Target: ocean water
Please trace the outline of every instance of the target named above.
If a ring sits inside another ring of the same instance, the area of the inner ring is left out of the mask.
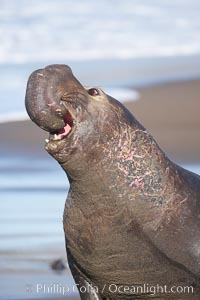
[[[89,85],[97,85],[108,89],[108,92],[122,100],[138,98],[128,87],[136,86],[153,82],[200,76],[200,41],[199,37],[200,25],[199,13],[200,9],[200,2],[196,0],[115,0],[104,0],[97,2],[90,0],[60,0],[56,1],[50,0],[0,0],[0,93],[1,97],[0,120],[27,118],[24,106],[24,97],[27,79],[31,72],[48,64],[59,63],[69,64],[82,83]]]
[[[0,60],[1,64],[39,62],[43,64],[45,61],[56,60],[68,61],[75,60],[108,59],[123,59],[139,57],[148,57],[178,55],[190,55],[199,54],[200,50],[200,43],[198,36],[200,25],[199,16],[200,4],[198,0],[147,0],[104,0],[97,2],[90,0],[60,0],[56,1],[50,0],[0,0],[1,9],[0,14],[0,37],[1,41]]]
[[[37,154],[32,155],[29,153],[18,155],[5,155],[0,158],[0,266],[0,299],[4,300],[11,299],[32,299],[54,297],[60,297],[63,295],[59,292],[45,293],[37,293],[36,288],[37,284],[44,284],[48,286],[55,284],[69,287],[73,287],[74,283],[71,275],[68,269],[63,272],[56,272],[51,270],[50,264],[56,259],[62,258],[66,262],[65,243],[62,221],[63,210],[69,186],[67,177],[55,161],[47,156],[42,158]],[[200,165],[184,165],[187,169],[200,174]],[[77,292],[71,292],[65,295],[66,299],[71,296],[77,296]],[[31,285],[32,293],[26,290]]]
[[[191,78],[200,76],[200,20],[199,16],[200,6],[199,0],[104,0],[100,1],[82,0],[0,0],[0,124],[28,118],[24,105],[24,101],[27,79],[31,72],[46,65],[56,63],[65,63],[70,65],[74,73],[83,84],[100,86],[113,96],[122,101],[133,99],[139,102],[139,95],[133,88],[143,85],[158,82]],[[50,269],[49,264],[54,258],[65,257],[64,240],[62,225],[62,213],[69,185],[66,176],[55,161],[40,153],[16,153],[14,148],[3,151],[1,146],[0,151],[0,286],[1,293],[0,299],[33,299],[36,295],[26,295],[23,284],[33,282],[33,271],[40,275],[40,281],[45,280]],[[200,174],[200,165],[187,165],[186,168]],[[61,282],[62,277],[50,278]],[[71,277],[66,277],[66,282],[71,282]],[[25,273],[28,278],[19,277]],[[13,285],[9,285],[12,277]]]
[[[17,154],[17,156],[12,156],[8,155],[0,158],[0,225],[0,237],[1,241],[0,246],[0,253],[15,255],[22,253],[27,253],[31,250],[35,259],[36,259],[39,252],[46,248],[51,254],[55,249],[55,253],[59,253],[60,247],[64,247],[64,238],[62,224],[62,217],[65,201],[69,188],[69,184],[66,176],[56,161],[47,157],[39,157],[35,155],[27,154],[24,158],[24,155]],[[13,263],[9,256],[7,262],[0,260],[0,268],[13,269]],[[200,165],[196,164],[192,165],[187,164],[182,166],[200,175]],[[29,263],[26,268],[30,268]],[[52,251],[48,247],[52,247]],[[23,263],[23,268],[26,266]]]

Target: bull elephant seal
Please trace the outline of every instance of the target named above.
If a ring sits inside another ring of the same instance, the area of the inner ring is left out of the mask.
[[[46,149],[59,163],[68,176],[70,187],[65,207],[63,221],[66,240],[67,254],[70,268],[79,289],[81,299],[177,299],[199,299],[200,291],[199,283],[200,273],[200,177],[178,166],[169,160],[152,137],[127,109],[120,103],[97,88],[85,87],[74,77],[70,68],[64,65],[52,65],[36,71],[29,78],[26,95],[26,108],[31,119],[39,126],[50,133],[50,137],[46,142]]]

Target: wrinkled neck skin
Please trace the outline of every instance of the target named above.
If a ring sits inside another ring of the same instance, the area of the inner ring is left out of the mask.
[[[68,177],[70,184],[70,192],[75,206],[80,207],[87,214],[92,213],[92,208],[109,210],[113,213],[130,203],[130,210],[134,209],[133,213],[136,218],[145,214],[146,222],[154,220],[157,213],[160,214],[160,206],[166,206],[166,201],[165,194],[169,193],[170,179],[169,175],[174,165],[169,161],[150,135],[130,113],[123,107],[115,109],[115,100],[109,97],[109,103],[113,106],[109,114],[95,115],[95,111],[93,117],[94,123],[86,124],[85,129],[83,122],[80,128],[77,128],[77,134],[79,138],[74,137],[73,143],[53,155],[61,165]],[[142,212],[147,209],[151,209],[147,215]],[[107,109],[102,106],[102,110]],[[128,196],[130,201],[126,201]]]

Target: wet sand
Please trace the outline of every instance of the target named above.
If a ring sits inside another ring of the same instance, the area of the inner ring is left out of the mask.
[[[139,101],[132,104],[128,103],[127,106],[133,112],[136,117],[153,136],[161,147],[174,162],[181,163],[200,163],[200,80],[194,80],[192,81],[178,82],[165,84],[158,86],[144,88],[139,90],[141,97]]]
[[[200,80],[191,80],[193,81],[178,82],[143,88],[138,88],[141,97],[138,101],[126,103],[126,105],[155,138],[158,143],[171,159],[177,163],[200,164],[200,84]],[[5,268],[0,270],[0,280],[4,290],[0,299],[29,299],[52,298],[47,295],[36,295],[36,293],[25,292],[25,284],[34,284],[42,282],[51,283],[72,284],[69,269],[59,274],[53,272],[48,266],[43,273],[41,270],[26,270]],[[14,155],[26,153],[36,155],[42,158],[48,156],[44,150],[44,138],[49,134],[43,132],[38,128],[30,120],[25,121],[0,124],[1,147],[0,151],[1,155]],[[56,251],[56,245],[54,245],[54,258],[59,258],[61,256],[65,259],[64,246],[60,251],[60,245]],[[78,299],[76,294],[66,294],[64,299]],[[0,260],[8,254],[0,252]],[[59,296],[53,295],[54,299],[60,299]],[[34,250],[31,253],[34,260]],[[12,281],[12,288],[9,287]]]
[[[173,160],[180,163],[193,163],[200,162],[200,80],[189,81],[170,83],[157,86],[136,89],[141,93],[139,101],[124,103],[133,113],[136,117],[153,136],[161,147],[170,157]],[[44,154],[43,148],[44,140],[48,133],[43,132],[30,121],[25,121],[0,124],[0,135],[3,142],[2,146],[8,149],[15,147],[16,150],[25,151],[38,151],[42,154]]]

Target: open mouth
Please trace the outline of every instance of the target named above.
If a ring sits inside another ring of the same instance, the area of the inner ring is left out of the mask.
[[[45,140],[47,144],[49,141],[58,141],[63,139],[69,135],[72,130],[73,124],[74,123],[73,120],[72,116],[68,111],[65,115],[63,119],[64,119],[65,125],[64,127],[58,130],[51,132],[50,131],[49,139],[47,139]]]

